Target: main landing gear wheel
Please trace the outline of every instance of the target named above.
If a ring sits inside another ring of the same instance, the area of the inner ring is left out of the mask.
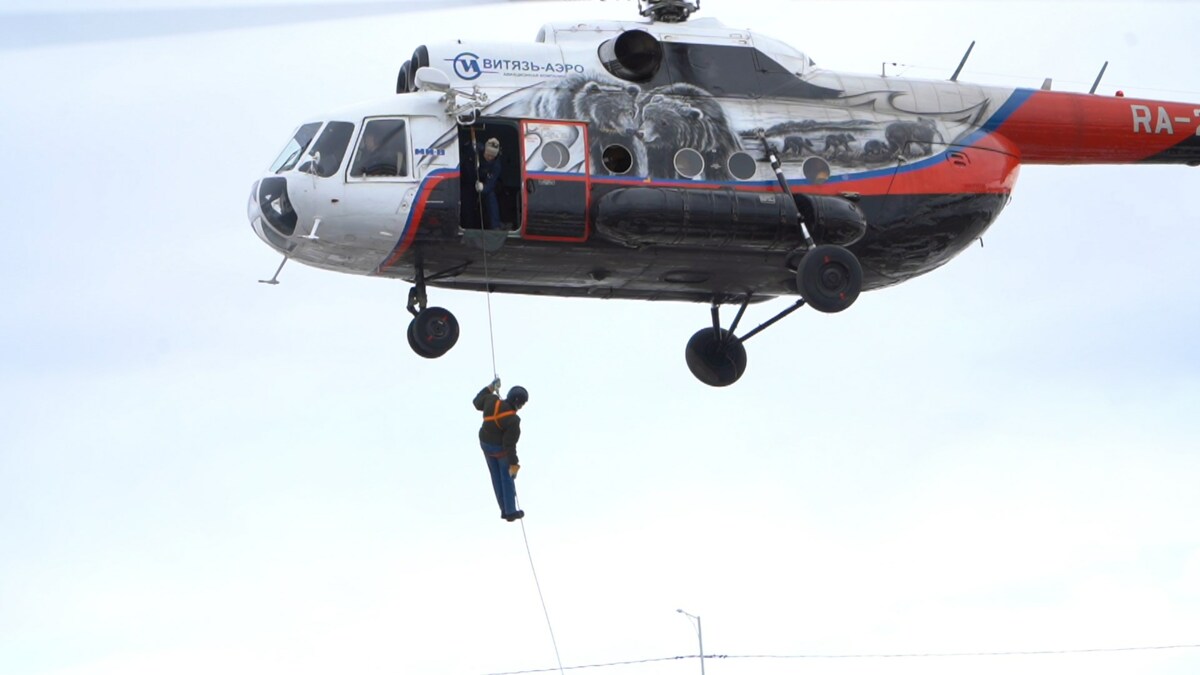
[[[747,362],[747,354],[741,340],[724,328],[718,329],[707,327],[694,334],[687,344],[685,353],[687,364],[693,375],[703,383],[716,387],[727,386],[737,381],[745,371]]]
[[[460,335],[459,325],[453,314],[444,308],[436,307],[429,307],[418,312],[410,324],[407,332],[410,346],[417,354],[425,358],[437,358],[443,355],[454,346]]]
[[[801,296],[810,306],[824,313],[836,313],[844,310],[854,303],[861,290],[863,278],[862,268],[855,255],[844,247],[832,245],[821,245],[813,248],[803,256],[797,269],[797,284]]]
[[[689,341],[685,351],[686,362],[693,375],[705,384],[716,387],[728,386],[740,379],[746,369],[747,355],[744,343],[767,328],[802,307],[807,301],[801,299],[752,330],[738,337],[735,331],[752,299],[750,292],[742,295],[742,303],[729,329],[721,328],[719,313],[721,298],[715,298],[711,309],[712,325],[695,333]]]
[[[457,320],[451,312],[441,307],[429,307],[425,281],[451,276],[461,270],[462,266],[442,271],[429,277],[425,276],[424,269],[418,255],[415,284],[409,291],[407,309],[413,317],[407,331],[408,342],[413,351],[422,357],[431,359],[441,357],[455,345],[460,335],[460,329]]]

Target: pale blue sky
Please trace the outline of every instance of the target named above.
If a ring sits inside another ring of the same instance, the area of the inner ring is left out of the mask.
[[[139,675],[143,673],[486,673],[554,667],[554,657],[518,527],[497,519],[469,399],[492,375],[483,295],[433,290],[464,327],[458,347],[436,362],[417,358],[405,342],[407,284],[288,265],[278,287],[263,286],[279,259],[251,233],[244,214],[248,191],[302,118],[393,91],[396,70],[418,44],[455,39],[532,40],[544,21],[632,17],[634,3],[550,2],[0,51],[0,117],[8,153],[0,175],[6,250],[0,284],[0,672],[16,675]],[[1200,358],[1193,347],[1200,325],[1198,170],[1181,167],[1025,167],[1010,205],[978,246],[929,276],[864,296],[844,315],[799,312],[748,343],[749,371],[734,387],[713,390],[694,381],[682,359],[687,337],[708,322],[707,306],[493,296],[499,370],[506,383],[530,388],[518,486],[535,559],[565,666],[695,653],[695,633],[675,608],[702,615],[709,654],[845,654],[1073,649],[1200,643]],[[1111,61],[1100,92],[1200,102],[1196,46],[1200,7],[1190,3],[706,2],[701,13],[793,43],[828,69],[876,73],[882,61],[906,63],[912,76],[948,77],[970,40],[979,41],[961,80],[1086,90],[1104,60]],[[711,675],[1041,673],[1190,675],[1200,669],[1200,649],[1027,657],[707,662]],[[673,675],[699,669],[692,660],[574,672]],[[742,324],[754,326],[788,303],[753,307]]]

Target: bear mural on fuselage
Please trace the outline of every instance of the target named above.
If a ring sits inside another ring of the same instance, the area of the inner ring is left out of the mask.
[[[729,180],[724,165],[730,154],[740,149],[740,144],[728,121],[720,103],[700,87],[683,83],[668,85],[644,91],[638,85],[593,75],[571,77],[553,87],[541,87],[528,98],[528,103],[505,106],[501,114],[545,119],[576,120],[588,123],[592,175],[612,175],[602,165],[602,151],[612,145],[621,145],[631,152],[632,165],[625,175],[672,179],[679,178],[674,166],[674,155],[682,148],[693,148],[704,156],[706,164],[704,178],[711,180]]]
[[[603,166],[603,149],[616,145],[626,148],[632,157],[628,169],[619,175],[679,180],[674,158],[681,149],[690,148],[700,153],[705,162],[704,172],[695,178],[708,181],[733,181],[725,165],[733,153],[744,150],[761,160],[764,148],[753,130],[735,131],[722,102],[700,86],[679,82],[646,89],[635,83],[617,80],[604,73],[571,76],[553,84],[543,84],[514,93],[507,103],[488,113],[505,116],[587,122],[592,176],[616,175]],[[846,113],[845,117],[809,118],[801,106],[794,107],[795,119],[777,122],[764,130],[770,144],[786,163],[796,163],[813,156],[823,157],[840,171],[860,169],[933,155],[937,146],[946,145],[945,122],[924,117],[916,121],[888,117],[886,107],[894,95],[877,97],[874,115]],[[842,99],[827,99],[824,108],[838,100],[849,106],[864,97],[858,95]],[[980,113],[983,104],[962,112]],[[967,131],[972,127],[963,120],[957,125]]]
[[[571,98],[571,107],[576,119],[588,120],[589,152],[592,159],[593,174],[602,171],[602,153],[604,148],[618,143],[630,150],[633,160],[628,173],[639,175],[646,164],[644,145],[636,141],[636,102],[640,89],[634,85],[603,85],[593,80],[586,82]]]
[[[592,175],[605,175],[609,173],[602,167],[602,150],[612,144],[619,144],[627,148],[633,157],[632,165],[627,173],[631,175],[642,175],[646,164],[645,147],[636,136],[637,98],[642,91],[637,85],[589,76],[573,76],[553,87],[540,87],[529,99],[528,105],[504,109],[503,114],[553,120],[573,120],[588,123],[589,149]]]
[[[606,78],[573,75],[554,86],[540,86],[523,102],[498,110],[499,114],[517,117],[550,120],[577,120],[588,124],[588,153],[592,158],[592,175],[606,175],[610,173],[602,166],[601,154],[608,145],[620,144],[631,152],[632,164],[627,173],[631,175],[643,175],[646,167],[646,148],[637,137],[637,96],[641,94],[640,86]]]
[[[725,165],[731,155],[741,149],[740,143],[731,129],[722,107],[709,93],[696,86],[684,83],[677,83],[656,88],[642,94],[638,101],[638,135],[645,144],[649,162],[649,176],[657,178],[677,178],[674,162],[675,153],[684,148],[690,148],[700,152],[705,161],[704,178],[708,180],[730,180]]]

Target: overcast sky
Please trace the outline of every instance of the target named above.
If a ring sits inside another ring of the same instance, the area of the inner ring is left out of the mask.
[[[405,340],[407,284],[288,265],[274,288],[256,282],[273,274],[280,258],[252,234],[244,212],[250,188],[304,117],[393,92],[396,70],[418,44],[452,40],[532,40],[543,22],[634,17],[633,2],[541,2],[57,45],[0,47],[0,120],[6,153],[0,172],[4,261],[0,272],[0,673],[22,675],[494,673],[555,667],[555,656],[519,526],[498,519],[469,400],[492,377],[485,296],[433,289],[431,301],[457,313],[464,335],[448,356],[429,362],[412,354]],[[705,305],[492,296],[498,368],[506,384],[528,387],[518,486],[528,539],[565,667],[696,654],[697,634],[677,607],[702,617],[707,654],[799,656],[1067,650],[1200,644],[1200,280],[1199,170],[1182,167],[1025,167],[1011,203],[978,246],[927,277],[865,295],[843,315],[800,311],[747,343],[750,367],[736,386],[714,390],[695,381],[682,359],[686,340],[710,320]],[[783,39],[833,70],[893,73],[948,78],[971,39],[979,42],[960,80],[1087,91],[1104,60],[1110,62],[1100,93],[1200,102],[1200,6],[1192,3],[705,2],[701,15]],[[711,675],[1030,673],[1190,675],[1200,671],[1200,648],[1048,655],[869,659],[710,659]],[[700,663],[690,659],[577,671],[624,675],[696,673]],[[783,299],[751,308],[742,325],[754,326],[791,302]],[[5,12],[44,7],[44,2],[8,2]]]

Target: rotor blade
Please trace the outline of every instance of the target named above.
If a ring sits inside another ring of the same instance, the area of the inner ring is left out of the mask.
[[[105,10],[85,12],[58,12],[0,13],[0,51],[36,47],[163,36],[359,17],[416,11],[433,11],[456,7],[524,1],[528,0],[412,0],[391,0],[367,2],[208,7],[136,10]]]

